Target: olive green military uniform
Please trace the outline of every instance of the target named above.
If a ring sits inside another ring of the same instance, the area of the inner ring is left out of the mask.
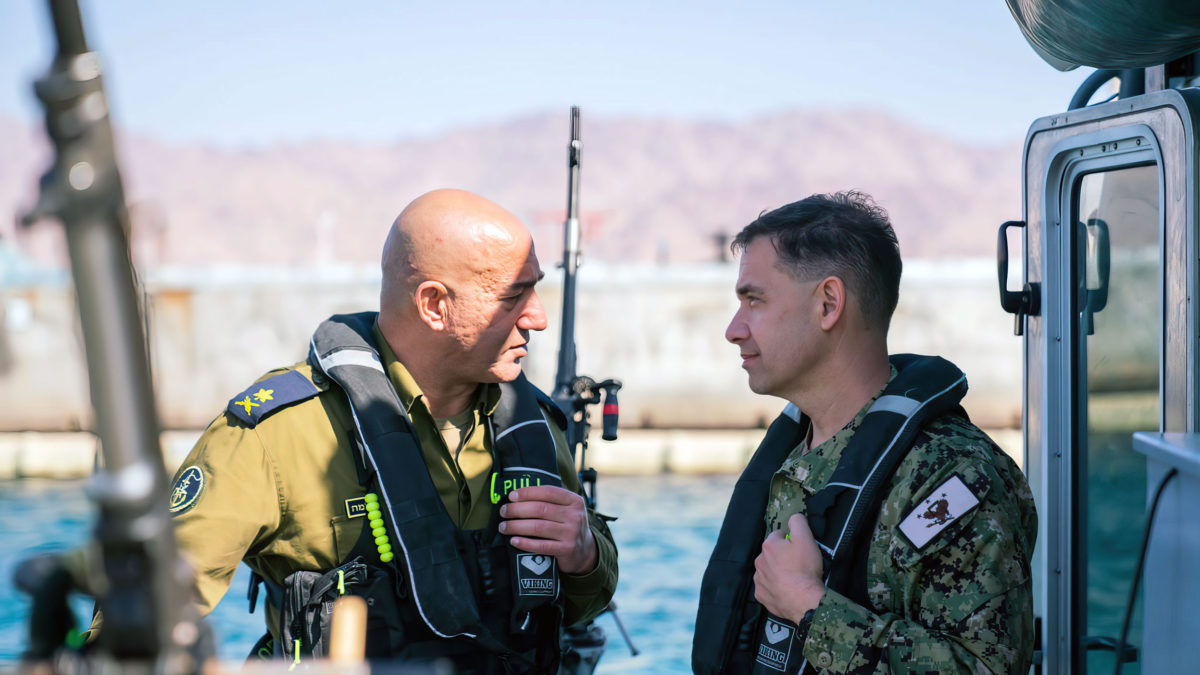
[[[203,487],[183,509],[174,504],[178,542],[197,574],[198,603],[207,614],[226,592],[238,563],[243,560],[262,577],[277,584],[296,570],[328,570],[343,562],[361,535],[367,519],[346,502],[363,496],[352,454],[353,421],[345,396],[305,362],[290,367],[315,382],[320,394],[276,411],[251,428],[227,412],[212,423],[180,466],[176,481],[194,466],[203,474]],[[445,443],[417,385],[375,328],[375,340],[388,377],[409,414],[429,472],[451,520],[462,529],[483,529],[493,514],[488,482],[493,463],[483,419],[495,409],[501,392],[497,385],[482,385],[463,433],[457,459]],[[583,575],[562,574],[566,625],[595,617],[608,605],[617,584],[617,552],[604,521],[588,512],[599,554],[596,569]],[[562,431],[551,422],[563,486],[579,493],[580,487]],[[269,607],[267,621],[273,635],[278,636],[278,612]]]
[[[1026,673],[1033,653],[1031,558],[1036,537],[1037,521],[1030,489],[1018,467],[987,435],[961,416],[947,415],[926,425],[889,483],[869,547],[867,589],[871,607],[863,607],[829,589],[814,614],[804,647],[804,657],[822,672],[841,673]],[[768,531],[786,529],[791,514],[805,513],[805,499],[826,487],[844,449],[870,409],[873,399],[840,432],[810,451],[804,443],[791,453],[772,480],[765,519]],[[979,503],[947,523],[919,548],[900,527],[955,480],[956,475]],[[876,668],[868,670],[870,651],[884,650]]]

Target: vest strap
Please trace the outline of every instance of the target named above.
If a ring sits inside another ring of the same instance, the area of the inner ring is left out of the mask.
[[[502,645],[484,625],[467,566],[477,562],[462,560],[457,540],[460,532],[446,512],[430,476],[407,414],[385,371],[374,342],[373,329],[377,313],[335,315],[320,325],[312,337],[309,356],[313,366],[342,388],[350,407],[363,467],[376,478],[385,516],[396,537],[397,586],[407,581],[409,588],[396,588],[399,595],[410,595],[417,614],[434,635],[445,638],[466,637],[489,649],[504,651]],[[552,436],[537,401],[536,390],[523,378],[502,387],[500,406],[488,420],[497,474],[513,476],[506,467],[528,467],[548,475],[543,482],[560,485]],[[512,622],[529,624],[528,614],[541,607],[558,602],[560,593],[556,570],[542,569],[542,577],[552,578],[554,594],[523,597],[518,594],[519,583],[514,579]],[[489,530],[494,536],[499,517],[494,515]],[[518,552],[507,546],[514,561]],[[543,560],[532,566],[539,569]]]
[[[801,442],[807,433],[808,421],[790,402],[782,414],[774,421],[735,486],[718,539],[702,580],[693,651],[693,671],[700,675],[714,675],[725,672],[750,672],[752,656],[738,668],[726,668],[735,651],[745,656],[749,650],[735,650],[741,632],[747,649],[757,636],[754,630],[762,608],[752,598],[753,557],[749,552],[760,547],[765,535],[763,521],[771,479],[793,448]]]
[[[826,586],[865,606],[869,602],[866,589],[866,556],[873,528],[884,498],[884,488],[910,450],[918,433],[929,421],[953,412],[964,414],[958,405],[967,391],[966,377],[956,366],[942,358],[900,354],[891,358],[899,374],[871,407],[835,469],[826,487],[807,500],[808,520],[818,543],[831,559]]]

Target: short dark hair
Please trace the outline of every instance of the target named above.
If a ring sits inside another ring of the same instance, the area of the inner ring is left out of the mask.
[[[784,271],[799,281],[811,281],[831,276],[839,277],[859,301],[864,320],[886,331],[897,304],[902,265],[897,238],[886,212],[869,196],[856,190],[829,194],[817,194],[762,214],[738,233],[730,245],[734,252],[744,249],[753,240],[762,236],[769,237],[780,259]]]

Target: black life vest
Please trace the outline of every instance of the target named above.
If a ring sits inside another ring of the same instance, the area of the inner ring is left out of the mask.
[[[887,485],[924,424],[954,411],[965,416],[959,404],[967,390],[966,378],[955,365],[938,357],[900,354],[889,359],[898,372],[870,408],[840,459],[826,487],[806,500],[808,523],[826,561],[826,586],[863,605],[869,606],[866,584],[869,545]],[[772,478],[789,455],[807,436],[809,420],[791,403],[773,423],[736,484],[721,530],[702,581],[692,656],[693,671],[700,674],[767,672],[799,672],[804,666],[799,654],[803,645],[780,642],[780,662],[769,665],[756,658],[768,614],[753,597],[754,561],[766,536],[764,518]]]
[[[561,486],[554,440],[543,409],[565,427],[565,420],[551,400],[521,377],[511,383],[502,383],[499,404],[487,422],[494,457],[491,522],[484,530],[460,530],[449,517],[431,479],[408,416],[383,367],[372,336],[375,312],[334,316],[322,323],[312,337],[310,364],[341,387],[349,403],[355,427],[353,431],[361,482],[377,494],[395,558],[389,563],[382,562],[371,527],[365,527],[361,537],[337,571],[358,573],[364,564],[366,579],[350,591],[368,597],[368,656],[395,659],[449,658],[458,672],[554,672],[559,656],[558,636],[562,618],[561,586],[554,557],[533,555],[514,549],[498,531],[500,505],[507,499],[508,487],[540,484]],[[289,657],[291,647],[285,644],[281,650]],[[314,580],[328,588],[329,579]]]

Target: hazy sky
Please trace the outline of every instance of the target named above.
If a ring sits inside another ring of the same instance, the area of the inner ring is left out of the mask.
[[[120,125],[171,140],[200,140],[228,145],[252,145],[317,137],[379,142],[425,135],[455,126],[582,106],[585,115],[664,116],[738,121],[787,109],[872,105],[960,138],[989,142],[1020,140],[1034,118],[1063,110],[1089,68],[1061,74],[1040,60],[1024,41],[1003,0],[768,0],[743,2],[626,0],[595,2],[521,1],[259,2],[135,2],[131,0],[84,0],[84,21],[93,45],[101,54],[114,115]],[[42,1],[2,0],[0,4],[0,113],[33,119],[38,113],[28,81],[45,70],[52,55],[49,15]]]

